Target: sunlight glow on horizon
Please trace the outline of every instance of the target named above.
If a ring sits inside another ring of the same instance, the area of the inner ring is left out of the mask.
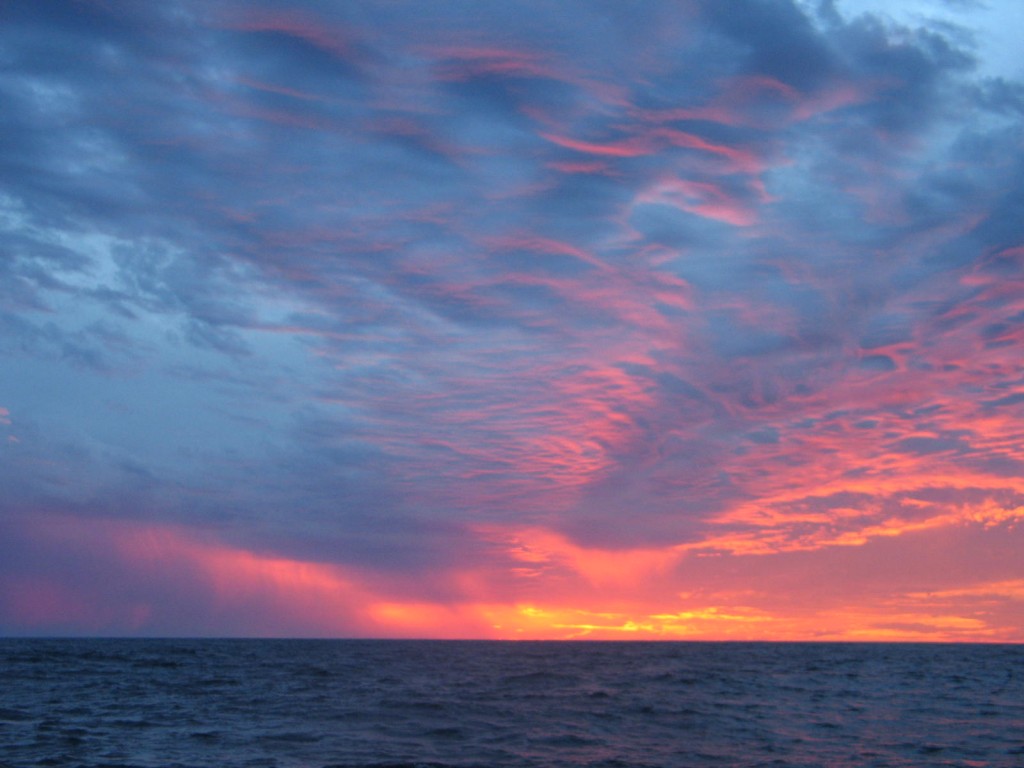
[[[112,579],[125,579],[116,593],[96,592],[39,578],[8,583],[0,590],[0,606],[16,615],[29,634],[40,629],[71,631],[76,619],[108,621],[119,616],[128,620],[127,630],[150,635],[177,636],[175,628],[200,619],[211,636],[302,636],[565,640],[902,640],[1020,642],[1021,635],[998,630],[986,622],[994,602],[1024,598],[1024,580],[972,584],[940,592],[891,595],[882,605],[852,604],[841,611],[829,606],[774,609],[772,591],[748,587],[740,591],[702,589],[700,593],[645,595],[645,578],[659,578],[667,556],[679,557],[679,552],[653,553],[654,563],[639,564],[642,553],[625,553],[623,565],[633,575],[623,580],[623,571],[604,572],[594,564],[616,553],[585,552],[554,535],[538,531],[525,533],[539,550],[530,562],[567,568],[558,589],[526,602],[406,601],[388,591],[374,571],[344,572],[331,565],[264,555],[195,538],[183,530],[109,520],[83,527],[75,520],[51,519],[45,527],[29,526],[25,546],[38,547],[61,542],[78,557],[89,556],[105,563]],[[150,602],[129,579],[146,584],[164,594],[189,594],[191,615],[182,623],[181,606]],[[989,529],[1001,524],[975,515],[973,519]],[[467,574],[468,579],[484,584],[488,574]],[[912,535],[912,530],[883,535]]]

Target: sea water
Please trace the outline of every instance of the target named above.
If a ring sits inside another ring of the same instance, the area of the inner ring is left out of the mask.
[[[1024,646],[996,645],[235,640],[54,640],[0,639],[0,767],[79,766],[310,768],[372,766],[587,766],[610,768],[678,766],[1024,766]]]

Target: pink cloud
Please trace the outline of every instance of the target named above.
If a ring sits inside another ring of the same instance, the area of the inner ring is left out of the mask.
[[[711,142],[697,135],[666,127],[655,128],[650,134],[654,137],[659,138],[671,145],[700,151],[719,156],[729,161],[729,166],[734,170],[750,174],[757,174],[764,170],[765,164],[761,158],[751,151]]]
[[[602,143],[596,142],[590,142],[544,133],[542,137],[556,145],[582,153],[606,157],[631,158],[653,154],[657,149],[648,138],[636,137],[617,142]]]
[[[836,110],[869,101],[884,85],[839,81],[808,94],[768,76],[756,75],[730,78],[722,82],[716,95],[703,105],[677,108],[635,110],[635,114],[644,121],[658,123],[704,121],[730,126],[739,126],[764,129],[805,121]]]
[[[607,163],[601,161],[583,162],[570,162],[550,161],[545,166],[563,173],[576,174],[613,175],[613,172]]]
[[[547,56],[528,51],[497,47],[477,46],[432,46],[422,49],[424,53],[444,64],[439,74],[442,79],[461,80],[492,74],[506,76],[552,79],[561,79],[561,75],[550,63]]]
[[[666,178],[656,183],[637,196],[637,203],[667,205],[700,216],[724,222],[737,227],[749,227],[757,221],[757,214],[749,205],[726,192],[722,187],[714,183],[670,178]]]
[[[299,39],[342,60],[350,60],[353,56],[353,43],[351,33],[327,22],[319,16],[308,11],[294,10],[266,10],[248,9],[243,12],[221,18],[221,22],[225,27],[245,32],[273,32]]]

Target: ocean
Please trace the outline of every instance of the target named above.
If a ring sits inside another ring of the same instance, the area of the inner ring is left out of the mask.
[[[596,768],[648,768],[674,766],[1024,766],[1024,646],[1004,645],[276,640],[0,639],[0,767],[9,768],[44,766],[168,768],[404,768],[586,766]]]

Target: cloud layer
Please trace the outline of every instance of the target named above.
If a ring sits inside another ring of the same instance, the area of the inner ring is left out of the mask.
[[[8,6],[0,36],[0,255],[0,630],[9,633],[1024,639],[1024,571],[1019,557],[1024,500],[1024,84],[990,72],[971,8],[961,8],[961,27],[923,17],[901,22],[835,5],[772,0],[672,3],[358,4],[181,0],[156,4],[44,1]]]

